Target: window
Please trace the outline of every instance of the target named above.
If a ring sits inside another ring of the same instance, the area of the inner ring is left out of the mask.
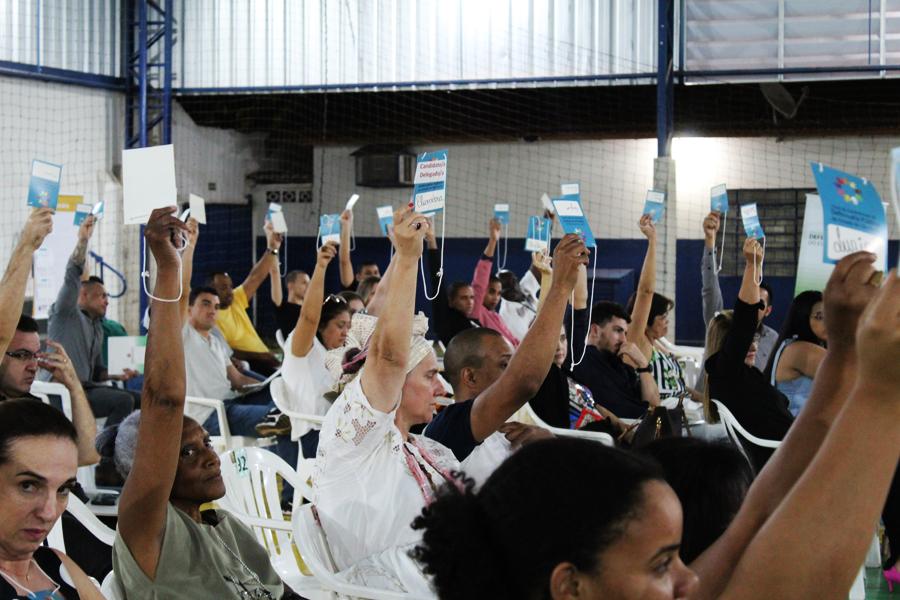
[[[743,264],[742,249],[745,236],[740,216],[740,204],[756,203],[761,224],[766,235],[766,253],[764,271],[766,276],[795,277],[801,239],[806,197],[807,193],[817,193],[815,189],[738,189],[728,190],[729,212],[725,227],[728,237],[725,245],[722,275],[731,276],[741,276],[743,272]]]

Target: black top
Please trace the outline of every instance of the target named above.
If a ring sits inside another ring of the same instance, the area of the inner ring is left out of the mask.
[[[296,304],[289,302],[285,299],[280,306],[275,307],[275,312],[277,328],[280,329],[285,339],[286,339],[296,326],[301,310],[301,305]]]
[[[576,366],[570,369],[574,379],[589,389],[596,403],[606,408],[616,416],[622,418],[640,418],[645,414],[649,406],[642,398],[639,376],[633,368],[625,363],[616,354],[588,345],[582,361]],[[570,334],[574,351],[567,357],[565,365],[569,366],[581,356],[588,329],[588,309],[579,309],[574,311],[574,328]]]
[[[457,309],[450,307],[448,295],[442,288],[432,302],[432,324],[438,337],[446,346],[457,333],[464,330],[481,326],[478,320],[469,317]],[[439,279],[438,270],[440,263],[440,254],[438,249],[429,249],[429,269],[431,276],[431,294],[437,289]]]
[[[60,586],[58,594],[67,600],[79,600],[80,597],[75,588],[67,584],[60,573],[62,566],[61,560],[53,550],[45,546],[41,546],[33,553],[33,558],[39,567],[43,570],[46,575]],[[20,599],[27,600],[28,596],[21,596],[17,595],[14,587],[4,578],[0,576],[0,598],[16,600]],[[46,590],[32,590],[36,592]]]
[[[537,416],[550,426],[565,429],[570,429],[569,398],[568,375],[554,363],[551,363],[549,371],[537,394],[528,402]]]
[[[709,396],[723,403],[732,413],[741,426],[754,436],[769,440],[783,440],[794,419],[788,410],[789,399],[769,383],[761,371],[754,367],[746,365],[744,361],[758,327],[757,305],[751,305],[737,299],[735,304],[733,322],[720,351],[708,358],[704,366],[709,377]],[[747,443],[745,447],[750,455],[755,469],[759,472],[773,452],[773,449],[763,448]]]
[[[451,450],[460,463],[466,459],[479,444],[474,438],[471,426],[471,411],[474,403],[474,399],[453,403],[443,408],[433,419],[424,431],[424,435],[440,443]]]

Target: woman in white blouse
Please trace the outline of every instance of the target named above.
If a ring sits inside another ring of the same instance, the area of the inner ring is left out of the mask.
[[[316,265],[309,283],[298,321],[285,343],[285,354],[282,369],[282,376],[289,392],[286,400],[291,409],[301,413],[324,416],[332,404],[323,395],[332,389],[336,379],[326,367],[326,352],[344,346],[350,328],[351,316],[347,302],[339,296],[330,296],[323,302],[325,273],[330,262],[337,254],[337,245],[327,242],[318,250]],[[292,440],[300,440],[304,458],[315,457],[319,434],[318,429],[309,422],[293,419],[292,424]]]
[[[337,564],[347,578],[362,585],[407,591],[417,596],[434,596],[425,578],[407,553],[421,539],[409,524],[434,497],[435,492],[460,466],[450,451],[439,443],[408,432],[412,426],[431,420],[435,404],[434,398],[444,394],[438,375],[438,364],[430,344],[421,335],[413,337],[413,319],[418,261],[429,224],[425,217],[407,209],[394,215],[395,254],[392,260],[392,280],[384,295],[384,308],[373,333],[363,350],[368,355],[360,376],[347,385],[324,420],[317,458],[314,502]]]

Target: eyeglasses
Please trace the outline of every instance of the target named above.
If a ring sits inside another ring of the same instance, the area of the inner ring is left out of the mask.
[[[33,352],[25,349],[19,349],[21,350],[9,351],[5,352],[6,355],[10,357],[24,362],[28,362],[37,361],[39,358],[38,353]]]

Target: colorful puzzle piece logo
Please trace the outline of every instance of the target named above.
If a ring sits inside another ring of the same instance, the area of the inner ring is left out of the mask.
[[[843,198],[844,201],[858,206],[863,197],[861,190],[859,190],[855,182],[849,180],[843,177],[837,177],[835,180],[835,185],[838,195]]]

